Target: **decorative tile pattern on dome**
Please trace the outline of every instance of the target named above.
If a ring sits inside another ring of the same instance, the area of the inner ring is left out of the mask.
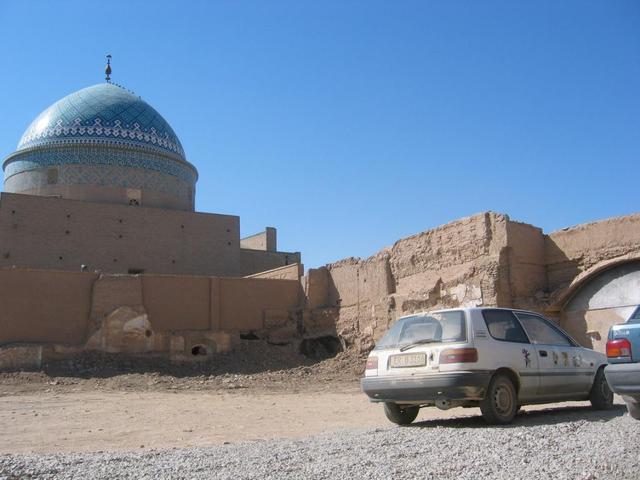
[[[110,187],[137,188],[145,190],[151,190],[176,197],[191,203],[193,194],[193,189],[190,183],[158,172],[151,172],[132,168],[115,166],[75,165],[61,165],[58,170],[57,185],[97,185]],[[48,166],[14,175],[6,179],[4,187],[6,192],[22,192],[49,185],[48,178]]]
[[[105,83],[82,89],[65,97],[52,105],[40,114],[25,131],[16,149],[21,150],[29,147],[67,143],[81,143],[97,139],[118,144],[141,145],[177,155],[184,159],[184,151],[174,131],[156,110],[140,98],[132,94],[123,88],[109,83]]]
[[[112,165],[156,171],[179,178],[193,185],[197,179],[197,174],[194,168],[189,165],[149,152],[98,145],[74,145],[65,147],[19,152],[11,156],[5,164],[4,168],[5,180],[15,174],[48,166],[73,164],[86,165]]]

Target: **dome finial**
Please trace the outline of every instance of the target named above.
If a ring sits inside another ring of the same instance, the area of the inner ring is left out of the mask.
[[[110,83],[110,77],[112,70],[110,65],[110,61],[112,57],[111,54],[107,54],[106,56],[107,60],[107,64],[105,70],[106,78],[107,83]]]

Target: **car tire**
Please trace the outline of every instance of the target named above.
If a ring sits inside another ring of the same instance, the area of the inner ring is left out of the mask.
[[[480,407],[484,420],[490,424],[506,424],[511,422],[515,416],[518,408],[518,402],[516,389],[512,381],[507,375],[501,374],[497,374],[491,379],[484,398],[480,403]]]
[[[394,403],[388,402],[384,404],[384,411],[387,418],[392,422],[399,425],[407,425],[413,422],[419,413],[419,406],[408,406],[402,407]]]
[[[596,373],[589,397],[592,407],[597,410],[603,410],[610,409],[613,405],[613,393],[609,387],[604,372],[604,367],[601,367]]]

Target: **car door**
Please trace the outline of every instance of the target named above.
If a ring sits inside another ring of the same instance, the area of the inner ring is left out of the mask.
[[[589,391],[592,368],[583,357],[583,349],[575,344],[571,339],[549,321],[538,315],[525,312],[515,312],[536,351],[539,363],[540,380],[538,394],[542,397],[570,398],[585,394]]]
[[[491,366],[495,369],[505,367],[515,370],[520,378],[519,398],[523,401],[529,401],[536,397],[539,386],[538,369],[538,359],[535,350],[530,343],[525,332],[512,311],[505,309],[482,309],[482,315],[491,339],[487,339],[482,342],[483,346],[480,348],[482,340],[476,337],[476,342],[481,350],[481,356],[490,359]]]

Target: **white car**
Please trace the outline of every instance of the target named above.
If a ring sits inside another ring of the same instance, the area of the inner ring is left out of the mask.
[[[521,405],[576,400],[590,400],[595,409],[606,409],[612,407],[613,397],[603,372],[607,362],[606,355],[582,347],[554,323],[535,313],[521,310],[482,307],[454,309],[422,313],[400,318],[379,341],[367,359],[365,375],[361,382],[362,388],[373,402],[383,402],[385,414],[390,421],[402,425],[411,423],[422,407],[435,406],[441,409],[456,407],[480,407],[484,419],[491,424],[510,423]]]

